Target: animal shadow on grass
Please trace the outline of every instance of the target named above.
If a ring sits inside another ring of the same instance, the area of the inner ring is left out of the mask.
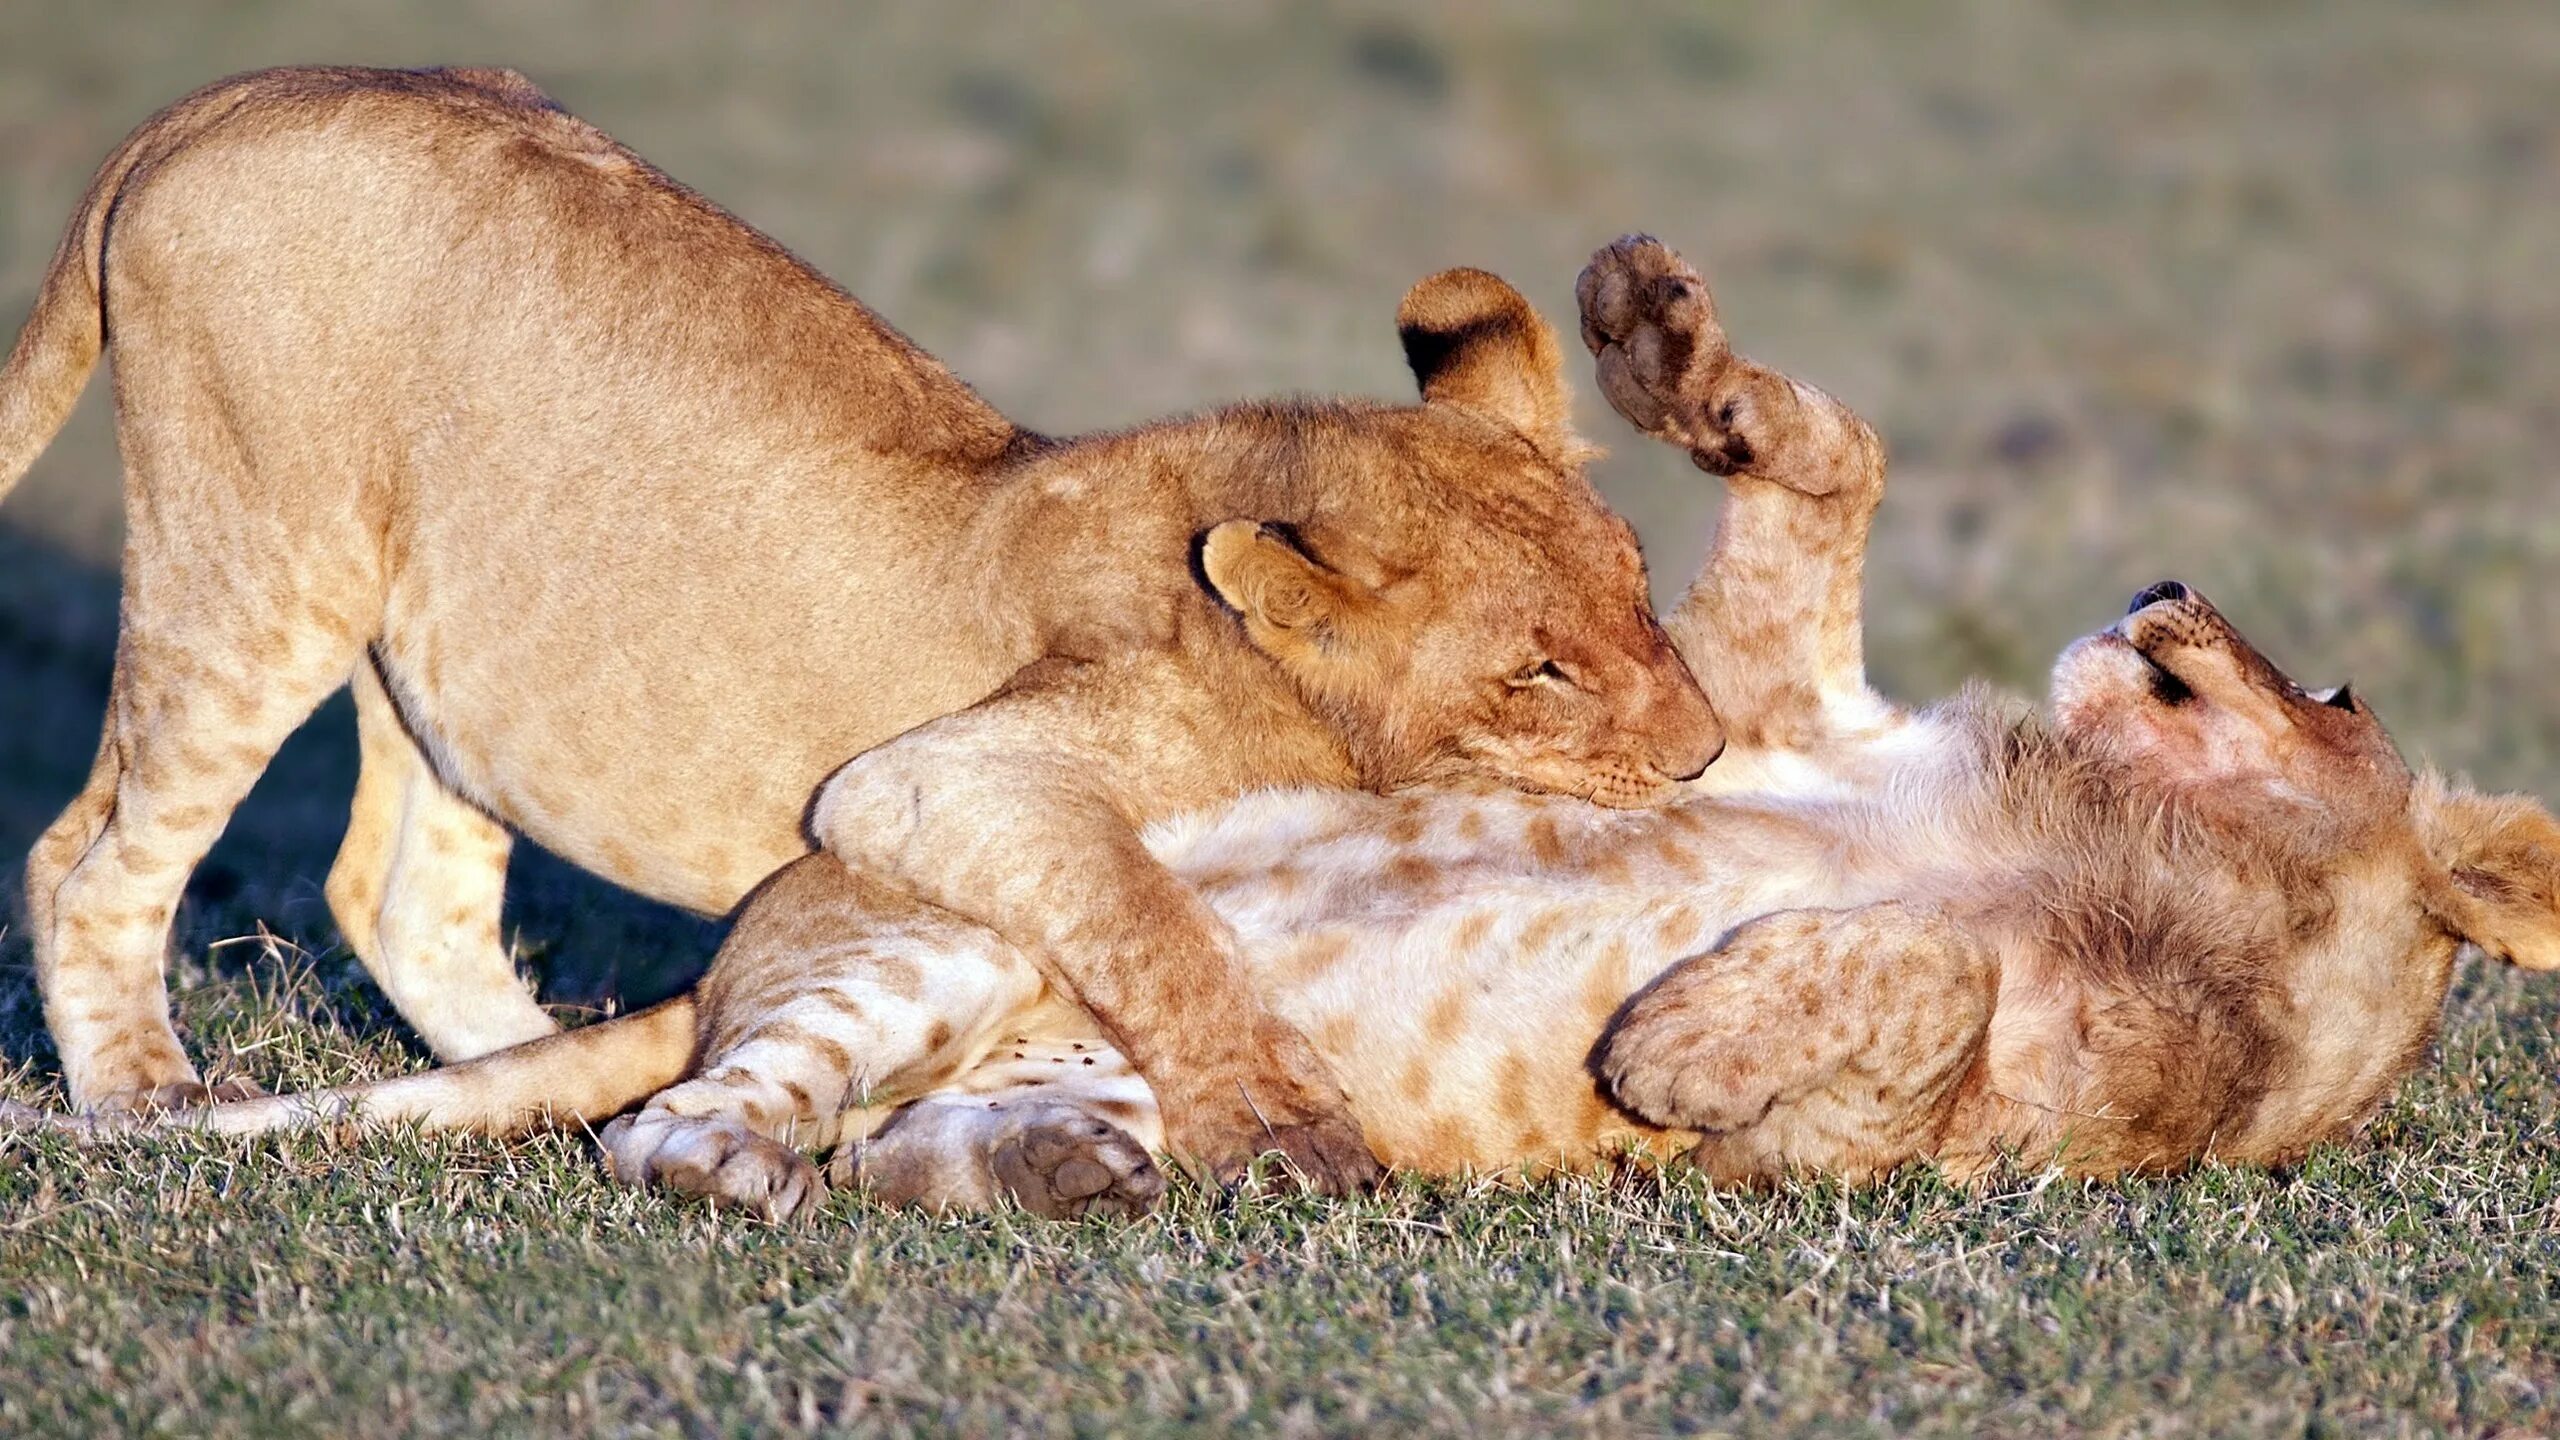
[[[0,876],[0,1071],[30,1060],[48,1072],[56,1061],[42,1021],[23,909],[23,861],[36,839],[80,790],[94,756],[114,659],[119,576],[23,531],[0,523]],[[425,1055],[341,941],[320,888],[347,820],[357,763],[352,703],[343,691],[327,702],[280,751],[188,886],[175,929],[179,974],[229,982],[251,978],[280,990],[278,976],[251,973],[272,963],[263,945],[216,943],[266,930],[307,954],[331,1009],[364,1032],[396,1031],[422,1059]],[[623,892],[520,840],[509,870],[507,930],[544,1003],[557,1007],[638,1007],[673,994],[699,977],[725,927]]]

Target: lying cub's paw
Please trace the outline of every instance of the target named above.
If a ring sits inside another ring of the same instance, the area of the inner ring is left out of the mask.
[[[1617,412],[1645,433],[1688,448],[1697,466],[1720,477],[1747,474],[1814,495],[1828,494],[1840,483],[1834,458],[1855,441],[1845,430],[1833,435],[1808,425],[1804,398],[1786,377],[1733,354],[1704,279],[1679,255],[1649,236],[1631,235],[1597,251],[1577,282],[1583,338],[1596,357],[1599,386]]]
[[[1647,1122],[1671,1128],[1730,1133],[1759,1122],[1774,1105],[1786,1080],[1754,1018],[1759,1003],[1751,979],[1695,963],[1672,971],[1629,1004],[1598,1045],[1593,1066],[1605,1093],[1618,1105]]]
[[[1009,1200],[1042,1217],[1135,1216],[1152,1209],[1165,1192],[1165,1178],[1144,1147],[1127,1133],[1071,1103],[1017,1098],[1002,1102],[930,1100],[902,1109],[872,1136],[839,1149],[828,1170],[835,1186],[860,1190],[881,1205],[943,1211],[983,1211]]]
[[[1087,1216],[1134,1217],[1152,1210],[1166,1190],[1166,1180],[1144,1147],[1124,1131],[1069,1104],[1011,1105],[987,1153],[987,1163],[998,1190],[1034,1214],[1061,1219]]]
[[[1754,1058],[1745,1047],[1689,1038],[1667,1045],[1640,1036],[1637,1045],[1611,1047],[1600,1071],[1605,1091],[1613,1102],[1647,1122],[1668,1128],[1723,1133],[1745,1129],[1765,1116],[1777,1098],[1777,1088],[1754,1074]]]
[[[1640,431],[1699,451],[1704,466],[1702,422],[1715,373],[1730,364],[1730,351],[1705,281],[1674,252],[1650,236],[1629,235],[1596,252],[1576,283],[1583,339],[1596,358],[1600,387],[1614,408]]]
[[[646,1110],[610,1122],[599,1134],[611,1174],[634,1187],[657,1184],[782,1223],[812,1214],[825,1197],[826,1183],[815,1165],[796,1150],[758,1134],[733,1119],[678,1116],[661,1110]]]

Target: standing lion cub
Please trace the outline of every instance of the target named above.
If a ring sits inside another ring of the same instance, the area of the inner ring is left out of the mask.
[[[24,473],[111,348],[128,500],[123,630],[93,775],[30,856],[25,893],[39,982],[73,1104],[103,1110],[205,1098],[168,1019],[163,953],[182,884],[284,737],[339,685],[354,685],[364,763],[328,898],[351,945],[440,1057],[466,1058],[555,1029],[517,983],[498,932],[511,830],[639,893],[717,913],[817,840],[891,916],[926,907],[990,927],[1087,1009],[1155,1087],[1173,1146],[1223,1173],[1273,1145],[1326,1187],[1361,1184],[1375,1163],[1326,1064],[1245,982],[1232,930],[1142,846],[1141,824],[1261,786],[1389,788],[1471,776],[1628,806],[1662,799],[1719,752],[1715,718],[1651,614],[1634,537],[1586,484],[1554,337],[1514,290],[1483,271],[1449,270],[1414,287],[1397,316],[1422,403],[1269,402],[1073,441],[1023,431],[838,288],[506,72],[294,69],[219,82],[147,121],[105,162],[67,231],[0,381],[0,490]]]

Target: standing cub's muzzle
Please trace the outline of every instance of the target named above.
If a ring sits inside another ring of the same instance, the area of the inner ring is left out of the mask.
[[[1649,770],[1665,788],[1702,776],[1726,748],[1725,732],[1709,698],[1653,618],[1641,615],[1645,633],[1638,645],[1638,659],[1627,685],[1628,699],[1614,725],[1622,733],[1603,741],[1625,745],[1636,763]]]
[[[1722,727],[1702,698],[1694,701],[1695,715],[1674,716],[1673,735],[1657,742],[1652,766],[1671,783],[1684,783],[1702,777],[1724,751],[1726,742]]]

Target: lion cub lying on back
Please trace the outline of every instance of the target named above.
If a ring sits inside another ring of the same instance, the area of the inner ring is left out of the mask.
[[[1972,692],[1916,714],[1885,705],[1861,675],[1858,575],[1883,463],[1869,429],[1832,399],[1730,354],[1701,281],[1664,248],[1640,238],[1603,251],[1582,279],[1585,333],[1620,412],[1730,480],[1716,551],[1668,627],[1724,716],[1734,750],[1674,808],[1634,814],[1519,796],[1268,793],[1152,831],[1149,843],[1235,926],[1267,1003],[1314,1039],[1386,1164],[1438,1172],[1587,1165],[1637,1142],[1681,1146],[1716,1176],[1745,1181],[1811,1169],[1862,1178],[1919,1157],[1974,1175],[2005,1151],[2088,1174],[2283,1159],[2364,1122],[2426,1048],[2461,940],[2533,969],[2560,966],[2560,829],[2540,806],[2413,778],[2368,710],[2344,690],[2307,693],[2264,660],[2202,597],[2172,583],[2145,590],[2123,621],[2065,651],[2040,717]],[[748,906],[698,1001],[706,1037],[756,1014],[765,1035],[605,1132],[619,1172],[786,1216],[824,1189],[792,1146],[849,1138],[834,1174],[889,1201],[971,1207],[1009,1198],[1050,1215],[1140,1209],[1162,1191],[1152,1097],[1028,957],[949,915],[920,909],[856,936],[841,927],[880,908],[823,856],[792,865]],[[196,1123],[242,1132],[348,1113],[499,1130],[611,1113],[687,1070],[696,1017],[684,1002],[419,1077],[200,1111]],[[803,1078],[849,1068],[862,1079],[851,1092],[812,1094]],[[686,1143],[635,1142],[674,1126]]]

